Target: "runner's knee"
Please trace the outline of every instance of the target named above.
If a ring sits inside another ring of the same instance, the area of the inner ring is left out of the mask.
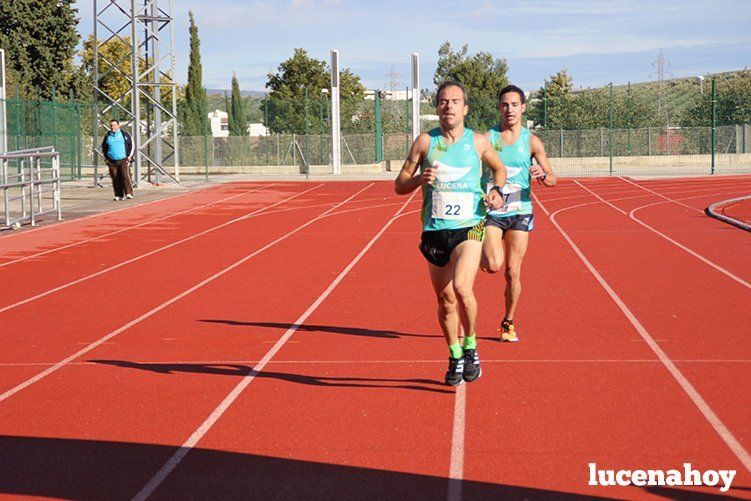
[[[506,267],[504,271],[505,277],[507,281],[519,282],[520,278],[520,267]]]
[[[438,298],[438,305],[439,313],[443,315],[449,314],[455,311],[457,302],[454,294],[448,293],[441,293]]]

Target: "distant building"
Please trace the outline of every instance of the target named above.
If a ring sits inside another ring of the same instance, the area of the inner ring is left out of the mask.
[[[248,129],[249,134],[251,137],[264,136],[268,136],[268,130],[266,126],[262,123],[250,123]]]
[[[396,90],[392,91],[386,90],[382,90],[381,99],[386,100],[401,101],[410,100],[413,92],[405,90]],[[374,100],[374,90],[367,90],[365,96],[365,100]],[[421,102],[429,102],[424,98],[425,97],[421,98]]]
[[[228,137],[229,135],[228,114],[224,111],[216,110],[208,114],[211,128],[212,137]],[[248,134],[252,137],[268,135],[268,130],[264,124],[260,123],[251,123],[248,127]]]
[[[213,137],[229,137],[228,115],[225,111],[216,110],[208,114],[210,122],[211,132]]]

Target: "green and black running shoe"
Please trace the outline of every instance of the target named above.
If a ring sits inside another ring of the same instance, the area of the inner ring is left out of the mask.
[[[467,382],[472,382],[479,378],[482,374],[479,358],[476,349],[465,349],[463,356],[463,380]]]
[[[453,358],[449,357],[449,366],[447,371],[445,375],[445,384],[452,386],[457,386],[463,383],[464,362],[464,358]]]

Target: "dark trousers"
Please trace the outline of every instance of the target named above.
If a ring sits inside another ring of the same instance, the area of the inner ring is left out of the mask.
[[[127,159],[120,160],[108,160],[107,163],[112,181],[115,196],[123,198],[127,194],[132,194],[132,184],[130,174],[129,163]]]

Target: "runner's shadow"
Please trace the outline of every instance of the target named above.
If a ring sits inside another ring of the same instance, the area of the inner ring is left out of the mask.
[[[315,376],[267,371],[257,371],[253,368],[242,364],[182,364],[142,363],[118,360],[88,360],[89,363],[108,365],[131,369],[135,369],[163,374],[190,373],[240,377],[250,376],[261,378],[276,379],[304,385],[328,387],[349,387],[399,389],[454,394],[455,392],[450,390],[433,388],[419,385],[433,385],[444,386],[442,382],[426,379],[367,378]]]
[[[326,332],[351,335],[391,339],[397,339],[403,337],[436,338],[443,338],[443,335],[438,335],[407,333],[391,330],[379,330],[353,327],[298,324],[275,322],[248,322],[232,320],[216,319],[201,319],[200,322],[225,324],[235,326],[242,326],[272,328],[287,330],[296,326],[296,331],[315,332]]]
[[[334,500],[372,500],[407,499],[415,501],[445,499],[450,480],[441,476],[393,471],[376,468],[331,464],[324,451],[318,452],[317,461],[194,447],[156,490],[153,497],[157,499],[213,499]],[[180,448],[174,446],[128,442],[0,435],[0,495],[11,495],[80,500],[131,500]],[[507,499],[596,499],[572,493],[496,483],[465,480],[460,483],[464,500]],[[430,465],[442,460],[415,456],[418,463],[426,462]],[[169,436],[169,423],[161,423],[161,431]],[[388,454],[382,452],[375,457],[382,458]]]

